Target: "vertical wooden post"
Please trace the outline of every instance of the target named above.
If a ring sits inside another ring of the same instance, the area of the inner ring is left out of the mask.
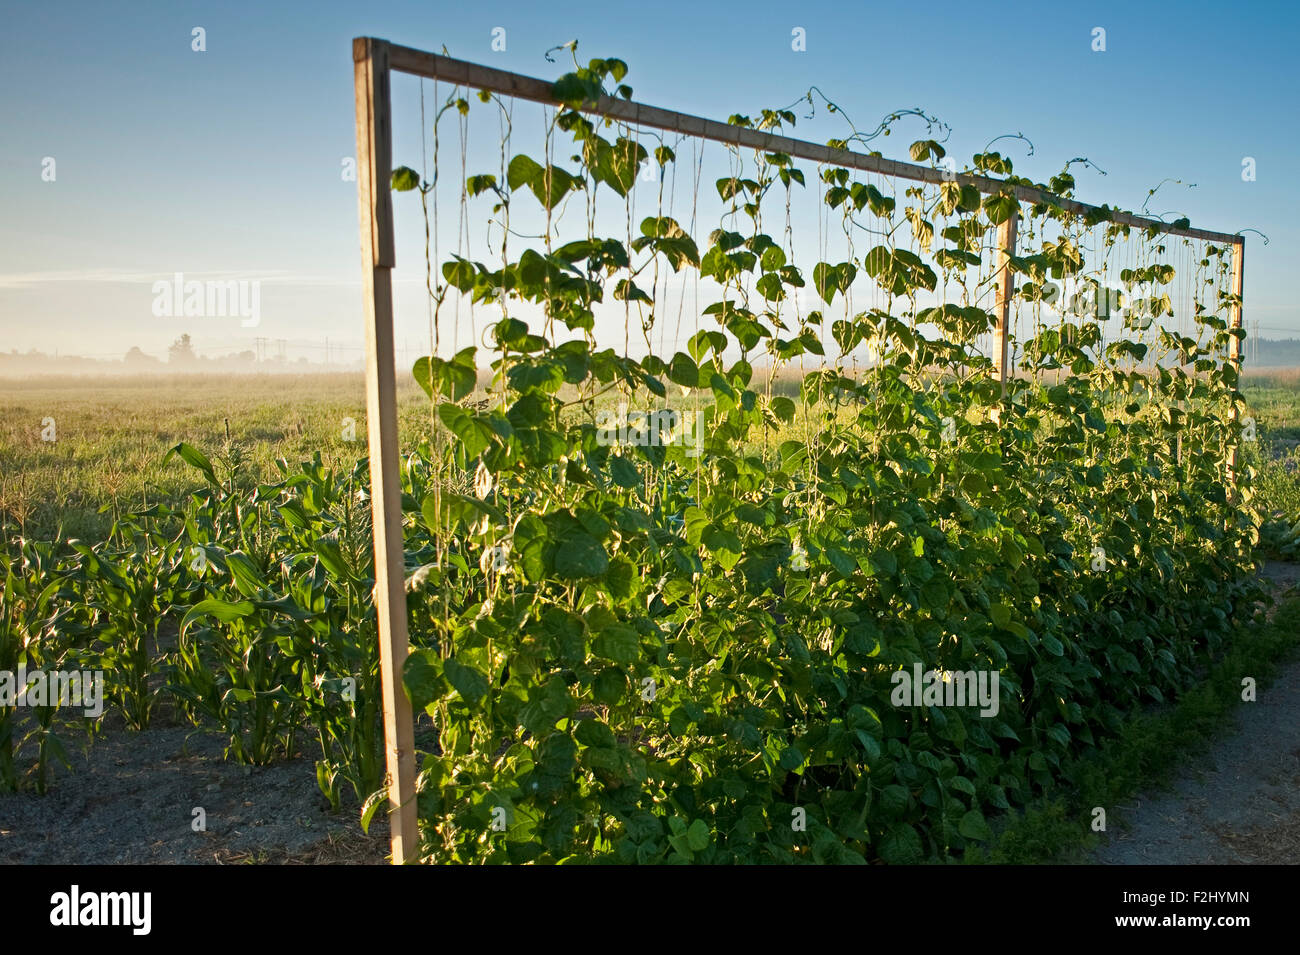
[[[1240,236],[1232,249],[1231,293],[1234,297],[1230,312],[1230,329],[1241,329],[1243,325],[1244,285],[1244,255],[1245,237]],[[1239,441],[1234,437],[1229,453],[1227,476],[1229,495],[1234,494],[1238,467]],[[1229,340],[1229,359],[1236,369],[1239,377],[1242,371],[1242,341],[1234,335]],[[1231,420],[1236,423],[1238,416],[1238,408],[1234,405],[1231,415]]]
[[[1010,257],[1015,254],[1018,218],[1017,209],[999,226],[997,266],[997,294],[995,310],[996,323],[993,342],[993,361],[995,370],[1005,395],[1009,369],[1010,351],[1010,341],[1009,328],[1012,296],[1014,289],[1014,275],[1010,266]]]
[[[1235,298],[1230,315],[1230,327],[1236,329],[1243,327],[1244,281],[1244,250],[1245,240],[1243,236],[1234,246],[1232,254],[1231,293]],[[1230,359],[1237,363],[1239,368],[1242,360],[1242,342],[1235,335],[1230,342]]]
[[[391,275],[395,263],[391,195],[391,134],[389,49],[386,42],[359,38],[353,40],[360,231],[367,349],[366,387],[377,615],[393,864],[401,864],[415,859],[418,843],[412,707],[403,686],[402,671],[409,652],[406,610]]]

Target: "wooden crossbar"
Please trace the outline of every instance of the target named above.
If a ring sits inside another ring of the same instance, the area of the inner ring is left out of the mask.
[[[727,144],[764,150],[827,164],[929,183],[952,181],[971,186],[985,194],[1010,194],[1029,204],[1051,203],[1078,215],[1103,214],[1112,221],[1145,229],[1152,228],[1160,232],[1227,244],[1241,243],[1242,236],[1192,228],[1180,228],[1162,221],[1059,197],[1044,189],[1010,183],[991,177],[962,173],[836,148],[611,97],[604,96],[583,109],[635,125],[650,127]],[[543,103],[557,103],[552,82],[397,45],[388,45],[392,70]]]

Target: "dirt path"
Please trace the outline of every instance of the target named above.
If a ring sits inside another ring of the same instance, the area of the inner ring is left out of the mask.
[[[222,759],[223,737],[184,726],[156,726],[137,734],[113,724],[87,749],[68,740],[73,769],[60,768],[46,797],[29,792],[0,795],[0,864],[126,864],[275,862],[383,862],[387,849],[385,825],[374,826],[370,838],[361,832],[356,809],[331,813],[315,782],[314,761],[302,758],[265,767],[243,767]],[[203,811],[205,830],[195,831],[195,808]]]
[[[1104,844],[1092,854],[1090,861],[1102,864],[1211,864],[1300,863],[1300,661],[1283,668],[1269,688],[1259,690],[1257,702],[1239,705],[1233,712],[1234,723],[1195,764],[1184,769],[1168,791],[1143,794],[1108,813],[1108,835]],[[1268,562],[1262,571],[1280,594],[1300,586],[1300,565]]]

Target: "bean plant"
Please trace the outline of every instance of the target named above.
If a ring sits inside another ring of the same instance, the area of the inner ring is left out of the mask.
[[[1194,323],[1175,327],[1166,234],[1069,211],[1070,167],[1044,185],[1014,176],[1010,158],[985,150],[966,169],[1041,189],[1042,202],[1023,206],[1008,188],[985,196],[956,178],[891,195],[845,168],[800,169],[786,154],[732,149],[733,173],[715,184],[729,210],[703,243],[661,209],[633,224],[629,197],[645,164],[666,170],[677,157],[621,123],[608,136],[587,110],[610,82],[628,96],[621,60],[597,59],[558,80],[546,141],[572,140],[571,161],[502,152],[502,169],[465,175],[461,188],[499,228],[498,262],[448,256],[429,283],[435,316],[454,299],[492,305],[488,402],[470,397],[481,370],[478,347],[424,357],[413,369],[433,405],[432,483],[419,503],[423,559],[412,577],[415,651],[406,667],[406,688],[437,730],[418,782],[424,853],[433,861],[908,862],[958,855],[991,839],[989,817],[1066,783],[1063,766],[1113,733],[1142,705],[1175,698],[1257,601],[1249,554],[1258,526],[1246,472],[1225,480],[1244,408],[1230,346],[1225,248],[1179,249],[1196,283]],[[638,358],[597,345],[592,315],[611,296],[647,335],[661,309],[659,268],[710,280],[719,291],[684,350]],[[1017,215],[1022,239],[1008,263],[1034,331],[1018,343],[1019,373],[1003,383],[975,343],[995,327],[991,287],[998,228]],[[814,183],[829,215],[841,217],[850,252],[843,260],[796,264],[793,244],[764,230],[763,210]],[[677,443],[603,441],[597,413],[611,394],[631,406],[663,407],[678,388],[703,422],[698,457]],[[1001,690],[996,716],[969,709],[894,704],[895,674],[912,669],[996,672]],[[1100,303],[1050,316],[1052,287],[1087,292],[1118,270],[1125,333],[1107,341]],[[628,203],[628,239],[595,233],[597,193]],[[510,218],[531,202],[546,218],[540,246],[522,249]],[[552,231],[567,203],[585,204],[586,233],[560,245]],[[781,305],[809,283],[822,307],[791,321]],[[797,121],[787,109],[730,121],[776,132]],[[392,188],[426,197],[436,186],[402,166]],[[783,368],[803,369],[794,396],[772,387]],[[943,159],[941,144],[925,139],[911,148],[914,161]],[[862,282],[874,286],[874,308],[849,306]],[[1130,268],[1107,266],[1135,247]]]

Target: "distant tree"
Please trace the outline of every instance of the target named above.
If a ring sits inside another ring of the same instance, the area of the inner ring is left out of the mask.
[[[169,363],[176,364],[189,364],[195,362],[197,358],[192,346],[190,334],[186,333],[169,345]]]
[[[124,357],[125,364],[138,366],[148,364],[158,364],[159,360],[155,357],[145,353],[137,346],[133,346]]]

